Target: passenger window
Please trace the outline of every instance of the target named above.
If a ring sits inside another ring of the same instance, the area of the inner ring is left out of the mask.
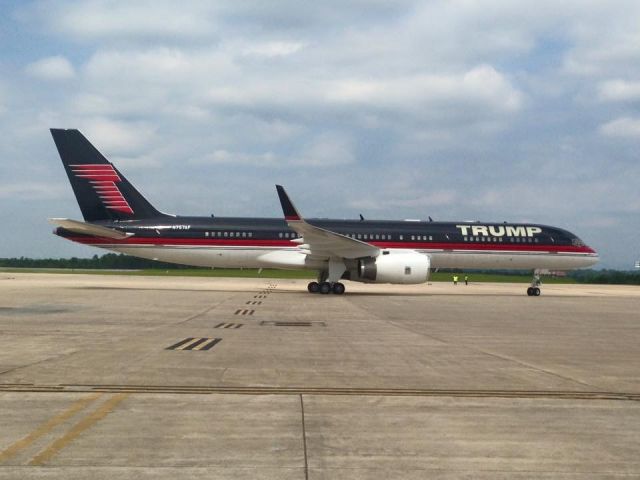
[[[403,240],[404,239],[403,235],[399,235],[399,240]]]
[[[405,268],[405,275],[411,275],[411,267],[407,266]]]

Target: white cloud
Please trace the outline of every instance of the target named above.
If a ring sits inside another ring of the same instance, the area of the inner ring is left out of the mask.
[[[332,133],[325,133],[315,136],[296,151],[287,155],[277,154],[271,151],[262,153],[249,153],[233,152],[223,149],[219,149],[202,157],[191,160],[190,163],[196,165],[216,165],[220,164],[239,165],[248,165],[268,168],[293,166],[302,167],[331,167],[350,164],[356,161],[350,140],[344,135]]]
[[[145,148],[150,148],[151,141],[154,139],[155,129],[149,124],[142,122],[132,122],[116,121],[103,118],[95,118],[82,121],[79,126],[85,135],[105,156],[107,152],[118,154],[136,153]]]
[[[65,80],[73,78],[75,75],[75,71],[71,63],[64,56],[53,56],[51,57],[43,58],[26,66],[26,72],[32,76],[47,80]]]
[[[6,111],[5,100],[5,92],[2,83],[0,83],[0,115],[1,115]]]
[[[30,200],[41,199],[53,199],[60,198],[68,193],[66,186],[60,185],[55,185],[45,182],[17,182],[8,184],[0,184],[0,199],[12,200],[19,199],[26,199]]]
[[[611,137],[634,138],[640,138],[640,119],[629,117],[622,117],[602,125],[599,130],[603,135]]]
[[[599,87],[599,99],[607,101],[635,101],[640,100],[640,82],[636,81],[616,80],[610,80],[601,83]]]
[[[567,18],[568,24],[567,33],[572,43],[564,59],[565,72],[586,77],[621,76],[637,75],[640,71],[639,67],[640,55],[640,33],[637,26],[640,22],[640,3],[630,0],[614,0],[607,2],[591,1],[581,7],[579,1],[573,18]]]
[[[82,39],[114,39],[120,41],[124,39],[166,38],[175,39],[211,36],[216,29],[213,20],[213,3],[205,1],[175,2],[167,0],[138,0],[134,2],[109,0],[89,0],[84,2],[64,1],[46,3],[40,11],[54,30],[66,36],[71,36]]]
[[[171,48],[162,47],[141,50],[117,49],[99,50],[93,54],[85,66],[84,72],[91,81],[100,81],[103,86],[115,80],[117,85],[133,81],[139,81],[152,83],[156,85],[170,85],[180,81],[187,81],[195,74],[203,74],[207,68],[212,69],[222,67],[215,64],[215,58],[210,55],[196,51],[186,52],[179,48]]]
[[[288,56],[298,52],[305,47],[305,44],[301,42],[295,42],[276,41],[251,45],[244,48],[241,52],[245,55],[253,55],[269,57],[275,57]]]
[[[293,160],[293,164],[300,165],[318,167],[331,167],[350,164],[355,162],[355,157],[350,139],[345,134],[326,133],[320,135],[315,138],[307,145],[302,150],[299,157]]]
[[[441,105],[461,103],[469,106],[475,104],[496,110],[515,111],[522,105],[522,94],[501,74],[489,65],[482,65],[460,74],[421,74],[405,77],[380,80],[355,80],[337,81],[327,93],[327,100],[335,102],[366,104],[405,109],[419,109],[428,108],[433,105]]]
[[[245,165],[260,167],[274,167],[284,163],[284,160],[273,153],[269,152],[258,154],[251,154],[234,152],[230,152],[224,149],[220,149],[209,154],[202,158],[192,160],[190,163],[196,165],[218,165],[222,164]]]

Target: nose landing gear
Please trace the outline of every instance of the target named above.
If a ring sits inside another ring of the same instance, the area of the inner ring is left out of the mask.
[[[532,280],[530,285],[527,289],[527,295],[530,296],[540,296],[541,294],[541,289],[539,288],[541,284],[540,275],[538,271],[534,271],[533,279]]]

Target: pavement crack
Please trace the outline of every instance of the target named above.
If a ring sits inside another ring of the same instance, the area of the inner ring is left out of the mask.
[[[546,369],[526,362],[503,355],[485,350],[481,348],[468,345],[464,343],[454,343],[434,335],[425,333],[397,323],[392,320],[381,318],[373,312],[362,306],[353,304],[355,307],[367,312],[368,314],[373,316],[378,320],[398,328],[443,344],[449,346],[456,346],[460,347],[495,358],[505,361],[511,362],[526,368],[567,381],[586,387],[600,390],[604,390],[604,387],[592,384],[567,376]]]
[[[382,320],[395,327],[439,342],[445,345],[462,347],[472,351],[505,361],[508,361],[535,371],[561,379],[565,381],[573,382],[586,387],[602,390],[605,389],[603,387],[578,380],[528,363],[510,357],[487,351],[481,348],[468,345],[464,343],[453,343],[433,335],[420,332],[405,326],[400,325],[390,320]]]
[[[47,358],[30,363],[22,365],[17,366],[0,372],[0,376],[15,372],[16,371],[34,366],[47,362],[48,362],[62,358],[69,357],[73,355],[78,353],[78,350],[72,350],[74,351],[62,353],[48,357]]]

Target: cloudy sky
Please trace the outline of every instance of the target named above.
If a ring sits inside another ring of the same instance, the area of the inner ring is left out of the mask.
[[[16,1],[0,0],[0,187],[1,257],[21,256],[44,257],[88,256],[100,252],[51,236],[48,216],[82,218],[48,132],[49,127],[78,128],[161,210],[178,214],[232,216],[281,216],[273,184],[284,183],[302,212],[310,217],[427,218],[446,220],[530,221],[560,226],[573,231],[601,253],[603,267],[631,268],[640,251],[640,6],[638,0],[438,1],[198,1]]]

